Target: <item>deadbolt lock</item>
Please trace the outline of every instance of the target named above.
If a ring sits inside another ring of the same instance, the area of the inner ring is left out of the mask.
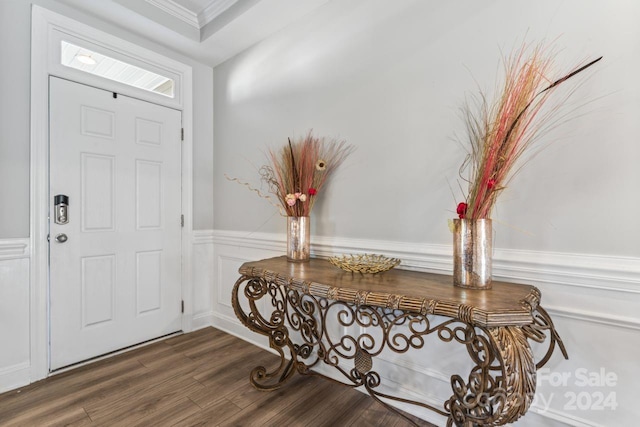
[[[68,209],[69,199],[67,195],[60,194],[55,196],[54,201],[54,223],[61,225],[67,224],[69,220],[68,213]]]

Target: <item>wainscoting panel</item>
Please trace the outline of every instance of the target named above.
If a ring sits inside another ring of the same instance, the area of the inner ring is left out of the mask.
[[[213,325],[213,293],[215,288],[214,283],[214,258],[213,253],[214,249],[213,232],[210,230],[195,230],[193,233],[192,270],[193,290],[193,316],[191,325],[194,330]]]
[[[0,392],[5,391],[28,384],[30,380],[30,333],[29,329],[30,319],[29,314],[30,300],[29,265],[29,239],[1,239],[0,245]]]
[[[528,415],[513,425],[520,427],[634,425],[636,380],[640,375],[637,359],[637,350],[640,344],[640,259],[497,249],[494,254],[494,275],[496,279],[535,285],[542,291],[542,305],[550,312],[569,353],[569,360],[564,360],[559,352],[555,353],[548,365],[539,371],[536,397]],[[439,342],[435,337],[422,350],[399,355],[387,351],[373,364],[388,386],[385,390],[391,394],[407,395],[430,404],[439,405],[451,395],[449,379],[453,371],[468,372],[470,365],[465,349],[458,344]],[[268,342],[239,324],[230,305],[231,290],[238,277],[237,269],[243,262],[282,255],[286,252],[284,235],[213,230],[214,262],[214,326],[266,348]],[[312,236],[312,255],[318,257],[347,253],[380,253],[402,259],[402,268],[446,274],[452,273],[451,246],[322,237]],[[438,425],[444,425],[442,417],[404,405],[398,405],[404,409]],[[547,349],[537,345],[532,348],[539,358]]]
[[[238,268],[246,261],[272,257],[285,253],[285,243],[283,238],[281,242],[270,240],[258,241],[248,238],[249,244],[240,244],[233,240],[227,241],[219,238],[218,234],[214,232],[214,275],[215,279],[214,304],[214,326],[269,350],[267,339],[250,331],[239,322],[231,306],[232,289],[239,278]]]

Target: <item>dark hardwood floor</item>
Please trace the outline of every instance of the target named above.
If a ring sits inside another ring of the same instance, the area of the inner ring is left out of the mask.
[[[285,386],[273,392],[261,392],[254,389],[248,380],[250,370],[257,365],[274,367],[279,357],[214,328],[206,328],[195,332],[174,337],[69,371],[16,390],[0,394],[0,426],[248,426],[410,426],[405,419],[385,408],[363,393],[313,376],[294,375]],[[431,425],[413,417],[419,425]]]

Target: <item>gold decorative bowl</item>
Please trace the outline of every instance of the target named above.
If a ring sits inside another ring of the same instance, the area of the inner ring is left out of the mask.
[[[395,267],[401,263],[401,260],[397,258],[389,258],[383,255],[373,254],[363,254],[359,255],[348,255],[329,257],[329,262],[335,266],[349,272],[366,273],[373,274],[387,271]]]

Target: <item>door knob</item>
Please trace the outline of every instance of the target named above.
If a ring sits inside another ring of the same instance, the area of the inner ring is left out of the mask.
[[[62,233],[61,234],[57,234],[55,237],[56,242],[60,243],[64,243],[68,240],[68,236],[66,234]]]

